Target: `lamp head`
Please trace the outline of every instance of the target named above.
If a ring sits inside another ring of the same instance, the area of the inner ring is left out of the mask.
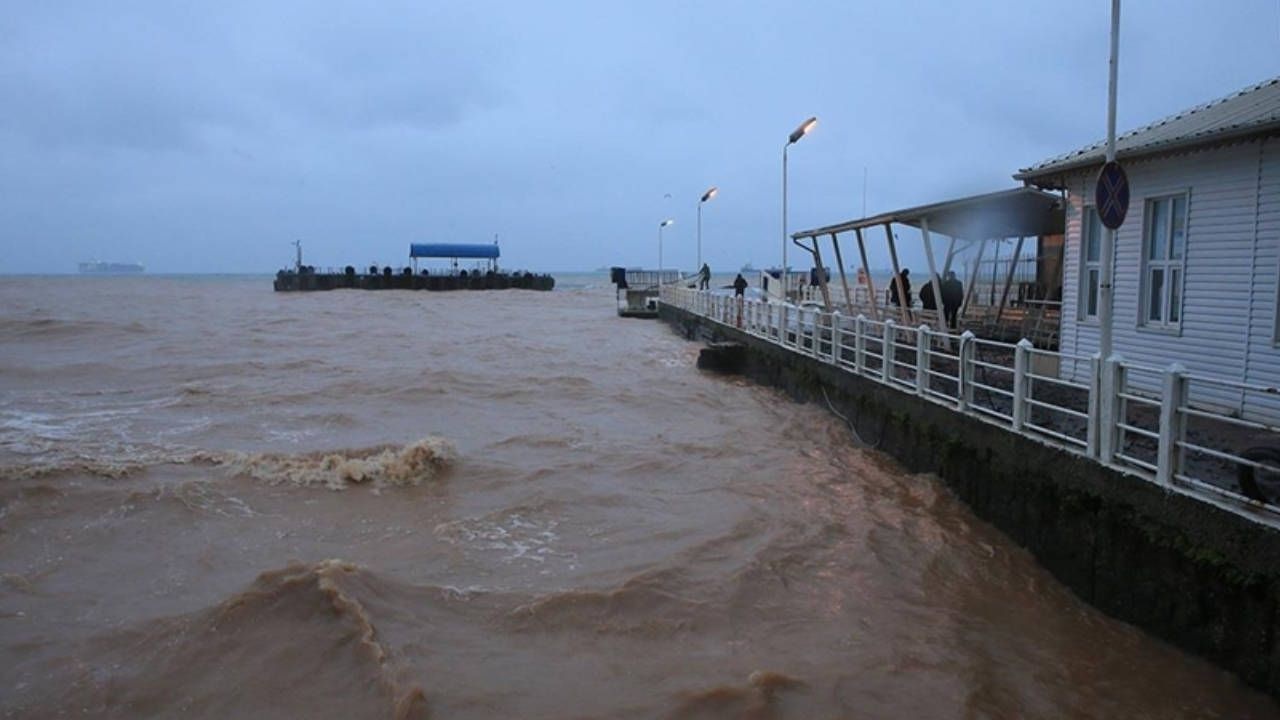
[[[666,227],[674,223],[674,219],[666,219],[660,223],[660,228]]]
[[[712,185],[701,197],[700,202],[704,203],[714,198],[718,193],[718,188]]]
[[[811,117],[793,131],[789,137],[789,144],[794,144],[812,130],[818,122],[816,117]]]

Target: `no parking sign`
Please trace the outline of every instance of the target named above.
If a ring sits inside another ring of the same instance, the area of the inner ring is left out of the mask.
[[[1095,189],[1095,201],[1098,214],[1103,225],[1112,230],[1118,229],[1124,223],[1129,203],[1129,185],[1127,177],[1119,163],[1113,160],[1104,164],[1098,176]]]

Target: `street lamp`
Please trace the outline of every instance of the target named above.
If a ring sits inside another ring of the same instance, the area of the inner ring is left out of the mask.
[[[663,270],[663,229],[668,226],[674,223],[674,219],[666,219],[660,223],[658,227],[659,253],[658,272],[659,270],[659,283],[663,282],[661,274]]]
[[[788,283],[787,270],[787,247],[788,243],[787,230],[787,153],[789,146],[796,143],[813,129],[817,123],[817,117],[811,117],[800,125],[790,134],[788,142],[784,145],[782,163],[782,265],[781,276],[783,301],[787,298]]]
[[[712,186],[702,195],[698,205],[697,228],[697,266],[700,270],[702,266],[701,249],[701,227],[702,205],[715,197],[718,193],[718,187]]]

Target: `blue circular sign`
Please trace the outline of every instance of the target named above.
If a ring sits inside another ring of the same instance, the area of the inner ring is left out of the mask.
[[[1098,174],[1095,191],[1096,208],[1103,226],[1113,230],[1117,229],[1124,223],[1129,203],[1129,184],[1126,174],[1117,161],[1111,161],[1106,163]]]

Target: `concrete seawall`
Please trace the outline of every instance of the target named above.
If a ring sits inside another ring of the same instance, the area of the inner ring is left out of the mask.
[[[828,403],[855,423],[861,436],[914,472],[935,472],[975,513],[1033,553],[1040,563],[1083,599],[1103,611],[1235,673],[1246,682],[1280,698],[1280,532],[1197,499],[1175,493],[1080,456],[993,425],[663,304],[659,317],[687,338],[738,342],[746,346],[737,368],[753,380],[780,388],[798,401]]]

